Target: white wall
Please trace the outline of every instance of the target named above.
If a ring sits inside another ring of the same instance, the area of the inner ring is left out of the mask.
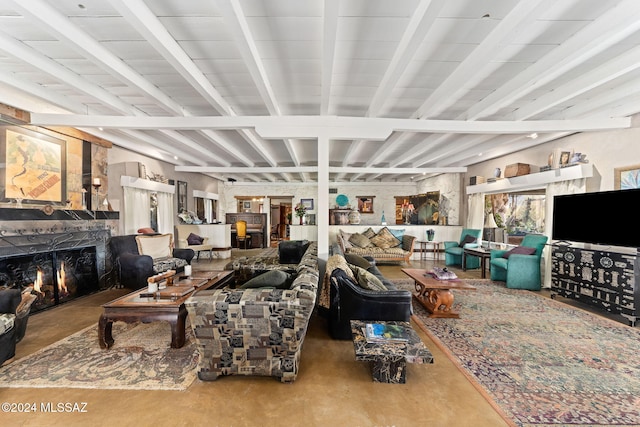
[[[469,185],[469,177],[474,176],[492,177],[495,167],[501,167],[503,175],[506,165],[517,163],[526,163],[538,166],[547,164],[549,154],[557,148],[567,151],[581,152],[587,155],[587,160],[594,165],[594,177],[588,180],[587,191],[608,191],[614,189],[614,168],[640,164],[640,114],[632,119],[632,128],[620,130],[574,134],[555,141],[528,149],[506,156],[469,166],[465,179],[465,185]]]
[[[207,176],[199,173],[175,172],[175,165],[147,157],[121,148],[114,145],[108,152],[108,165],[130,162],[139,162],[145,165],[147,175],[160,174],[175,181],[184,181],[188,183],[187,210],[195,211],[195,205],[193,195],[193,190],[199,190],[205,192],[216,194],[220,192],[219,180]],[[113,173],[109,170],[109,200],[121,210],[122,202],[118,199],[122,192],[120,186],[120,176],[116,176],[118,168],[113,168]],[[174,195],[174,201],[177,216],[177,200]]]

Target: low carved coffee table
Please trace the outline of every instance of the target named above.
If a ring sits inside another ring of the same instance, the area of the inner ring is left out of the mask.
[[[424,345],[409,323],[401,321],[369,321],[351,320],[351,324],[356,360],[361,361],[368,361],[372,363],[372,375],[375,382],[406,384],[406,363],[412,363],[424,364],[433,363],[433,357],[431,353]],[[405,329],[409,337],[407,342],[368,342],[363,330],[367,323],[378,323],[398,325]]]
[[[233,271],[224,271],[195,271],[191,277],[185,277],[162,290],[166,298],[153,294],[149,294],[147,287],[131,293],[103,305],[104,311],[100,317],[98,326],[99,344],[104,349],[111,347],[114,343],[112,335],[112,325],[114,321],[122,321],[126,323],[164,321],[170,322],[171,328],[171,348],[181,348],[185,343],[185,331],[187,312],[184,302],[197,290],[223,287],[232,282],[233,276]]]
[[[422,269],[415,269],[403,268],[402,271],[414,280],[417,293],[413,295],[427,310],[430,314],[429,317],[444,318],[459,318],[459,313],[453,309],[454,296],[452,290],[475,290],[475,287],[459,279],[437,280],[428,270]]]

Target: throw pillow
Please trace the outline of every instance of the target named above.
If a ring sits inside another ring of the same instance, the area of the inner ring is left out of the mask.
[[[145,228],[141,228],[137,230],[138,233],[143,234],[160,234],[151,228],[147,228],[149,227]]]
[[[390,232],[400,241],[402,241],[405,231],[405,229],[389,229]]]
[[[370,239],[371,243],[380,248],[385,249],[398,246],[401,242],[390,232],[388,228],[384,227],[375,236]]]
[[[467,244],[476,242],[476,237],[472,236],[467,234],[460,243],[459,246],[459,247],[463,247]]]
[[[536,250],[535,248],[520,246],[518,246],[506,252],[502,255],[503,258],[507,258],[508,259],[511,255],[516,254],[531,255],[535,254]]]
[[[372,265],[368,260],[361,256],[356,254],[345,254],[344,257],[347,263],[350,264],[356,265],[362,268],[367,269],[371,267]]]
[[[344,271],[350,278],[355,279],[351,269],[350,269],[348,264],[344,257],[340,255],[332,255],[327,261],[325,269],[326,269],[327,274],[331,275],[335,269],[339,269]]]
[[[266,287],[270,287],[282,289],[286,288],[291,285],[290,278],[290,274],[279,270],[270,270],[251,279],[240,286],[240,289],[261,288]]]
[[[362,234],[356,233],[355,233],[350,237],[349,242],[356,246],[360,248],[365,248],[371,246],[372,244],[369,238]]]
[[[203,242],[204,240],[205,239],[193,233],[190,233],[188,237],[187,238],[187,243],[190,245],[201,245]]]
[[[340,234],[342,238],[344,245],[345,249],[353,247],[353,245],[349,242],[350,236],[351,238],[352,233],[348,233],[343,231],[344,230],[340,230]]]
[[[365,237],[369,238],[369,239],[375,236],[376,234],[370,226],[369,228],[362,233]]]
[[[376,276],[364,269],[355,265],[350,265],[359,286],[364,289],[375,291],[386,291],[387,289],[381,281]]]
[[[146,255],[150,256],[154,259],[171,257],[173,245],[172,234],[162,234],[160,235],[141,235],[135,236],[136,241],[138,248],[139,255]]]

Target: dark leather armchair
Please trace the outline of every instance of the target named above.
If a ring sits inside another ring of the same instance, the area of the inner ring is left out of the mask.
[[[331,336],[335,339],[352,339],[350,320],[379,321],[389,320],[402,321],[409,321],[412,311],[412,296],[410,291],[404,290],[398,290],[391,284],[385,283],[389,290],[385,291],[374,291],[363,289],[348,278],[341,269],[334,269],[331,276],[329,319],[329,327]],[[374,265],[371,269],[378,269]]]
[[[114,264],[119,270],[119,281],[122,286],[132,289],[140,289],[147,286],[147,278],[155,274],[154,269],[154,262],[153,258],[147,255],[140,255],[136,241],[136,235],[127,235],[123,236],[113,236],[110,240],[110,248]],[[184,248],[173,248],[173,257],[185,260],[189,264],[196,254],[192,249]],[[184,267],[179,267],[175,271],[183,271]]]
[[[18,340],[21,329],[19,319],[14,318],[14,326],[0,335],[0,366],[6,361],[13,358],[15,355],[16,344]],[[17,289],[6,289],[4,290],[0,290],[0,313],[5,314],[15,315],[18,307],[21,301],[21,292]]]

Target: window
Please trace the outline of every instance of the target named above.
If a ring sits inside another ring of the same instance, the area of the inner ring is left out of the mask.
[[[545,214],[546,198],[544,190],[532,190],[534,191],[507,193],[498,193],[485,196],[485,213],[494,213],[494,217],[499,228],[505,229],[509,236],[520,236],[529,233],[544,233],[545,227]]]

